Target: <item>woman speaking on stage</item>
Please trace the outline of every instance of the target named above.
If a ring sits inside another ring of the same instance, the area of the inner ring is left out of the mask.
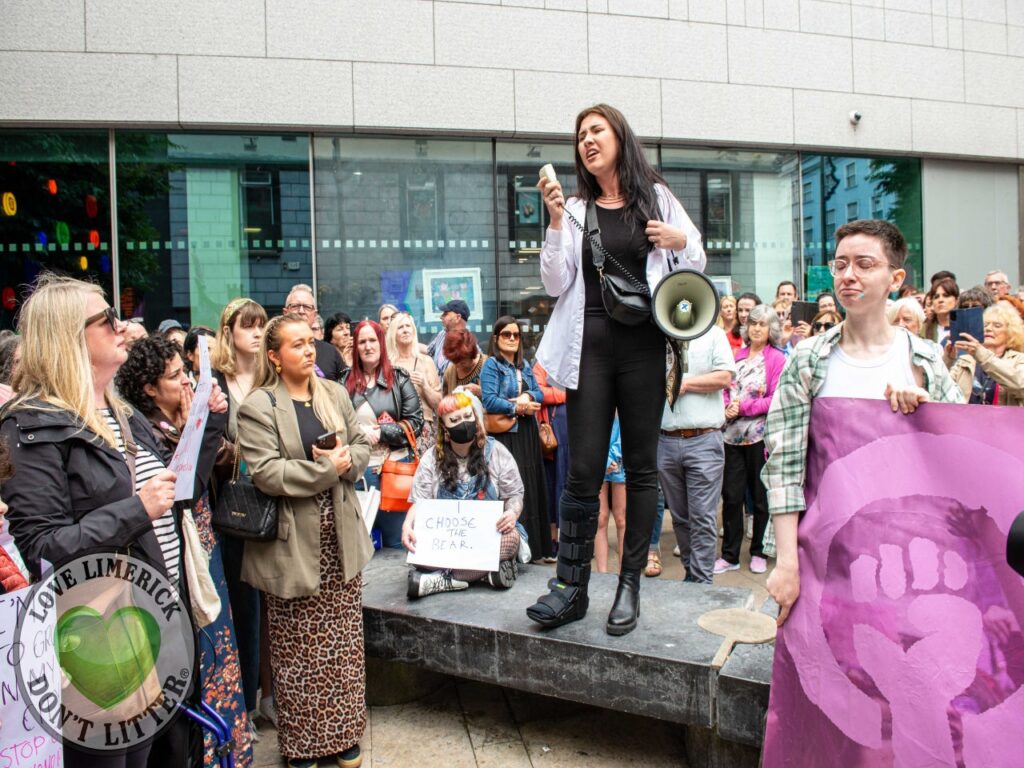
[[[615,108],[602,104],[581,111],[575,121],[577,193],[566,201],[559,181],[543,177],[539,184],[550,219],[541,256],[541,275],[546,291],[558,298],[536,357],[552,380],[566,389],[571,462],[568,479],[560,501],[558,564],[549,592],[526,610],[530,619],[547,628],[583,618],[589,606],[587,592],[610,432],[616,409],[619,415],[628,512],[618,589],[607,623],[608,634],[623,635],[635,628],[639,612],[638,591],[656,513],[658,495],[656,457],[660,423],[665,402],[666,340],[649,316],[624,317],[603,292],[611,275],[620,283],[650,293],[664,275],[680,268],[703,269],[706,261],[699,233],[660,175],[647,161],[641,144],[621,113]],[[603,273],[595,266],[595,238]],[[592,233],[588,238],[582,230],[585,225]]]

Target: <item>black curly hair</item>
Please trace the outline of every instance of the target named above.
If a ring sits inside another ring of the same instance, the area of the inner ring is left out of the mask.
[[[148,415],[157,410],[155,402],[144,390],[145,385],[155,385],[165,372],[167,361],[181,355],[179,345],[160,336],[149,336],[138,341],[132,346],[127,359],[116,375],[115,384],[119,393],[135,408]]]

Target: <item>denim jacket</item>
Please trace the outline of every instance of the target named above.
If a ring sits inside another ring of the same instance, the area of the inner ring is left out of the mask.
[[[515,366],[502,358],[491,357],[484,363],[480,376],[483,405],[487,413],[515,415],[515,399],[519,394],[518,383]],[[536,402],[543,402],[543,395],[537,383],[531,367],[524,362],[519,369],[525,386],[524,391]],[[518,420],[509,431],[515,433],[518,429]]]

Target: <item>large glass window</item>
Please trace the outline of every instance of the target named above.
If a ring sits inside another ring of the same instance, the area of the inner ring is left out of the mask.
[[[289,288],[296,283],[312,283],[312,257],[308,136],[300,135],[183,134],[119,132],[116,136],[119,240],[123,312],[143,318],[150,331],[164,318],[174,318],[185,324],[204,324],[216,327],[222,307],[235,296],[250,296],[273,314],[280,311]]]
[[[778,281],[792,279],[799,268],[799,243],[801,219],[797,212],[800,194],[796,155],[791,153],[745,152],[723,149],[698,149],[664,148],[662,152],[663,173],[670,187],[702,234],[708,259],[707,274],[734,293],[754,290],[765,300],[773,298]],[[805,198],[812,191],[804,187]]]
[[[323,317],[340,310],[357,319],[376,316],[381,303],[391,303],[413,314],[422,340],[427,340],[441,328],[439,307],[452,299],[464,299],[471,309],[470,328],[482,333],[496,317],[497,281],[495,272],[494,197],[491,142],[403,138],[365,138],[318,136],[314,141],[318,299]]]
[[[0,328],[11,328],[26,285],[32,282],[44,268],[99,283],[113,302],[113,265],[111,257],[108,137],[107,132],[46,133],[38,131],[0,131]]]
[[[825,264],[835,249],[836,210],[840,211],[840,223],[868,215],[889,220],[899,227],[908,241],[908,282],[921,285],[922,255],[921,178],[920,160],[913,158],[855,158],[806,154],[801,156],[802,175],[805,188],[810,187],[810,194],[804,194],[802,216],[804,223],[805,291],[812,297],[823,289],[832,287],[832,279]],[[848,184],[851,177],[859,183]]]

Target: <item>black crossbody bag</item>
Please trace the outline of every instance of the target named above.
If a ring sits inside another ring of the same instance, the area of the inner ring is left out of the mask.
[[[627,270],[605,249],[601,240],[594,201],[587,203],[586,216],[586,228],[565,209],[564,213],[575,226],[581,230],[591,244],[593,264],[599,274],[603,304],[607,313],[613,320],[628,326],[636,326],[651,320],[651,293],[646,282],[639,280]],[[605,261],[612,265],[620,274],[605,271]]]

